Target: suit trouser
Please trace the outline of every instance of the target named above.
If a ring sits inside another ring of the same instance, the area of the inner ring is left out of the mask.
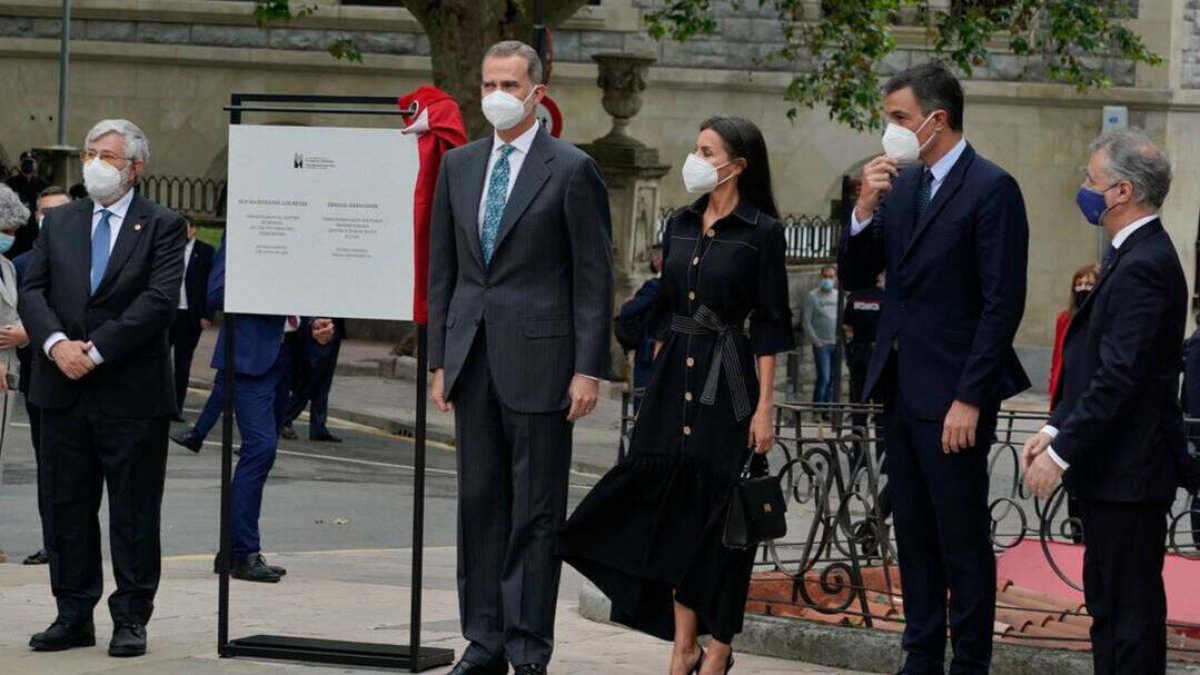
[[[193,358],[202,330],[198,319],[194,318],[187,310],[178,310],[169,332],[169,340],[173,350],[173,357],[176,399],[181,413],[184,406]]]
[[[1094,670],[1097,675],[1153,674],[1166,672],[1166,597],[1162,574],[1166,543],[1168,503],[1139,502],[1131,503],[1103,502],[1080,500],[1085,547],[1083,576],[1086,604],[1093,619],[1092,632]]]
[[[983,411],[976,434],[977,446],[952,454],[942,453],[942,422],[918,419],[894,389],[887,403],[885,439],[890,493],[904,596],[905,628],[902,643],[907,655],[904,674],[944,673],[944,658],[948,618],[954,655],[949,673],[988,673],[992,651],[996,587],[996,567],[990,532],[987,460],[996,420],[996,411]],[[950,596],[947,613],[947,591]]]
[[[282,344],[276,361],[266,373],[256,376],[236,374],[234,391],[234,415],[242,441],[232,483],[233,529],[231,539],[231,556],[234,563],[244,561],[247,556],[261,552],[259,524],[265,483],[274,464],[289,386],[290,351]]]
[[[103,414],[92,394],[85,392],[72,406],[62,409],[44,409],[42,426],[44,520],[52,589],[57,601],[59,617],[74,620],[90,620],[103,591],[100,526],[98,512],[104,487],[108,490],[111,557],[117,589],[108,599],[113,622],[144,624],[150,619],[161,570],[160,519],[166,466],[168,418],[122,418]]]
[[[329,395],[337,365],[341,342],[340,334],[335,334],[334,339],[327,345],[311,344],[309,350],[309,366],[304,380],[292,394],[284,422],[289,425],[301,414],[306,406],[310,408],[309,434],[310,439],[329,434],[327,426]]]
[[[23,391],[22,396],[30,427],[30,436],[34,452],[37,482],[37,502],[39,517],[42,523],[43,549],[47,548],[47,530],[45,518],[45,498],[43,484],[43,466],[41,444],[41,429],[42,415],[41,408],[30,402],[28,393]]]
[[[566,420],[566,409],[546,414],[523,414],[507,408],[496,393],[481,329],[459,379],[455,390],[459,502],[458,525],[458,580],[461,623],[464,635],[471,643],[463,657],[480,665],[505,658],[514,665],[547,664],[552,656],[555,615],[561,565],[555,554],[558,536],[566,516],[573,425]]]
[[[202,410],[193,427],[193,431],[202,439],[206,438],[224,411],[224,389],[225,379],[223,370],[217,370],[214,377],[213,386]]]

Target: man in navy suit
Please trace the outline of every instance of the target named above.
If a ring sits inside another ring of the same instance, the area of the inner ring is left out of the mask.
[[[214,253],[213,247],[196,239],[197,228],[189,221],[186,225],[187,241],[184,252],[184,275],[179,304],[169,335],[173,353],[176,399],[180,409],[174,417],[177,422],[184,421],[181,415],[185,399],[193,356],[203,330],[210,326],[213,315],[207,308],[208,281],[212,266]]]
[[[963,138],[963,95],[960,83],[940,65],[926,64],[902,72],[885,84],[885,111],[890,123],[884,138],[885,154],[864,168],[863,188],[839,250],[841,283],[850,292],[871,287],[886,269],[885,300],[863,394],[884,401],[889,483],[904,594],[904,674],[943,673],[947,618],[954,652],[950,673],[987,673],[992,651],[996,571],[990,532],[987,461],[1000,402],[1030,386],[1011,346],[1025,303],[1028,229],[1023,199],[1015,179],[979,155]]]
[[[236,578],[249,581],[276,583],[287,573],[282,567],[268,565],[261,552],[259,522],[265,483],[275,461],[279,437],[289,397],[290,375],[290,351],[285,344],[285,333],[308,329],[319,344],[326,344],[332,338],[333,324],[328,318],[302,322],[298,316],[254,315],[238,315],[235,320],[234,413],[242,443],[232,485],[232,534],[229,555],[231,574]],[[208,308],[215,312],[224,307],[226,259],[224,239],[215,256],[208,290]],[[213,368],[223,373],[228,323],[221,328],[211,363]]]
[[[1121,130],[1104,134],[1092,144],[1085,180],[1076,197],[1086,220],[1105,229],[1112,240],[1095,287],[1070,323],[1063,346],[1063,381],[1050,422],[1025,444],[1026,486],[1037,497],[1048,498],[1060,477],[1080,505],[1085,547],[1083,578],[1087,608],[1093,619],[1091,632],[1095,672],[1099,675],[1164,673],[1166,668],[1166,596],[1162,579],[1168,512],[1179,486],[1198,487],[1196,460],[1188,456],[1178,389],[1188,298],[1187,282],[1175,248],[1157,215],[1170,187],[1172,172],[1168,157],[1139,131]]]

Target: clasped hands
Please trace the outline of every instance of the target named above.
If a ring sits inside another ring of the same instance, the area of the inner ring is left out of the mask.
[[[60,340],[50,348],[50,357],[65,376],[72,380],[79,380],[95,369],[97,364],[91,357],[89,353],[94,347],[93,343],[76,340]]]
[[[1027,492],[1036,497],[1044,499],[1048,498],[1063,475],[1064,471],[1051,457],[1047,451],[1053,441],[1054,437],[1044,432],[1039,432],[1026,440],[1022,457],[1022,466],[1024,473],[1024,484]]]

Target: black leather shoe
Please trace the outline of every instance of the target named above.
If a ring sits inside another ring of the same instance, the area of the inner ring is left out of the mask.
[[[507,665],[502,661],[496,664],[488,665],[478,665],[464,659],[457,663],[449,675],[507,675]]]
[[[42,549],[24,559],[23,562],[24,565],[39,565],[48,564],[48,556],[45,550]]]
[[[203,438],[199,437],[192,428],[180,433],[173,433],[169,436],[172,441],[190,450],[195,453],[199,453],[203,444]]]
[[[232,568],[230,574],[235,578],[246,581],[268,583],[278,583],[282,576],[265,563],[265,559],[259,553],[248,555],[245,560],[239,563],[235,563]]]
[[[61,651],[77,647],[87,647],[94,646],[96,642],[94,624],[90,621],[70,622],[60,619],[54,622],[48,629],[31,637],[30,646],[34,651]]]
[[[117,624],[114,629],[108,652],[111,657],[134,657],[144,655],[147,650],[147,636],[145,626],[137,624]]]
[[[298,436],[295,431],[291,425],[287,425],[282,428],[280,435],[283,439],[292,440],[296,440]]]
[[[545,665],[537,664],[526,664],[528,665],[516,666],[514,669],[514,675],[547,675],[547,668]]]
[[[287,574],[286,568],[269,564],[266,566],[281,577]],[[215,574],[220,574],[219,563],[219,556],[214,557],[213,572]],[[265,564],[265,558],[262,558],[262,559]],[[258,555],[262,557],[261,554]]]
[[[326,433],[313,436],[310,436],[310,441],[326,443],[339,444],[343,442],[343,439],[332,434],[333,433],[326,432]]]

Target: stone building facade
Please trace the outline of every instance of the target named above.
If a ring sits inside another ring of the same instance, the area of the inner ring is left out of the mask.
[[[266,29],[255,27],[248,2],[233,0],[75,0],[69,132],[77,144],[89,125],[100,117],[125,116],[144,126],[153,143],[152,173],[223,178],[228,117],[220,110],[233,92],[399,95],[429,81],[429,41],[406,10],[318,0],[315,16]],[[1056,313],[1066,301],[1071,270],[1097,257],[1098,233],[1082,222],[1073,201],[1088,143],[1100,132],[1103,105],[1127,106],[1131,125],[1145,129],[1173,154],[1177,179],[1163,214],[1189,274],[1194,265],[1200,200],[1200,0],[1139,0],[1133,27],[1167,62],[1156,69],[1119,62],[1103,64],[1117,86],[1083,94],[1067,86],[1042,81],[1037,68],[1001,50],[967,82],[966,135],[981,153],[1011,171],[1022,186],[1031,221],[1030,291],[1025,320],[1016,339],[1029,369],[1043,382]],[[757,121],[768,138],[780,207],[791,213],[828,214],[844,176],[881,151],[877,134],[855,132],[830,121],[826,109],[803,110],[789,122],[783,92],[799,64],[762,63],[781,40],[772,11],[751,0],[735,12],[728,0],[714,0],[720,20],[717,36],[683,43],[654,41],[645,34],[644,14],[657,0],[595,0],[554,33],[555,62],[551,92],[564,112],[566,140],[584,144],[606,133],[612,123],[601,107],[592,54],[616,51],[656,55],[641,111],[628,129],[633,136],[658,149],[664,162],[674,165],[663,181],[663,204],[680,205],[688,200],[675,171],[693,144],[699,123],[710,114],[735,114]],[[10,161],[26,148],[55,141],[60,0],[0,0],[0,157]],[[928,58],[930,44],[924,30],[902,19],[893,29],[900,48],[880,66],[882,76]],[[390,120],[323,115],[304,118],[263,114],[246,121],[314,125],[385,125]],[[336,61],[324,51],[334,39],[352,37],[366,56],[363,65]],[[819,12],[820,0],[812,0],[809,12]]]

